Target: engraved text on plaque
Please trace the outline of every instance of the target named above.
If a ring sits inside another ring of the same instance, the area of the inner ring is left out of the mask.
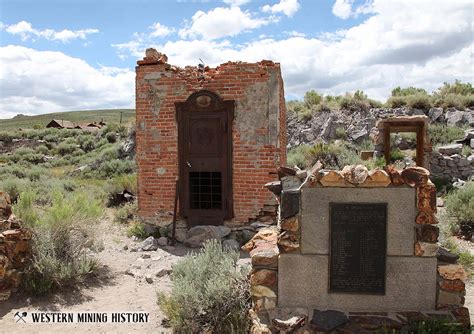
[[[387,203],[330,203],[330,267],[329,288],[330,292],[385,294],[386,236],[387,214]]]

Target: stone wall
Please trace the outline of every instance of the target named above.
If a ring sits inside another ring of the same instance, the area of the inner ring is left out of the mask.
[[[235,117],[232,129],[233,151],[233,203],[234,221],[238,223],[245,222],[260,215],[265,211],[274,208],[275,202],[271,195],[260,185],[275,179],[274,170],[286,162],[286,122],[283,84],[279,64],[265,60],[257,63],[227,62],[215,68],[188,66],[184,69],[169,65],[166,56],[162,55],[160,59],[148,56],[138,62],[136,69],[136,158],[138,166],[138,203],[140,216],[150,218],[157,214],[173,211],[175,181],[178,174],[178,132],[176,118],[175,102],[185,102],[191,94],[204,90],[212,91],[224,100],[235,100]]]
[[[455,144],[439,147],[437,151],[432,153],[430,164],[430,171],[432,176],[449,180],[457,180],[455,179],[468,180],[474,173],[474,155],[466,156],[461,155],[462,144]]]
[[[11,293],[16,291],[20,284],[22,271],[24,268],[30,255],[30,248],[29,241],[31,238],[31,231],[21,227],[21,222],[17,220],[11,211],[11,203],[8,195],[0,191],[0,301],[6,300],[10,297]]]
[[[371,323],[373,331],[383,327],[401,329],[413,315],[426,320],[433,314],[444,316],[468,325],[470,320],[467,308],[463,307],[466,275],[462,267],[456,263],[456,257],[443,249],[439,249],[437,242],[439,231],[436,226],[436,188],[429,178],[429,171],[420,167],[412,167],[399,171],[391,167],[380,170],[369,171],[363,166],[347,166],[341,171],[321,170],[321,165],[317,164],[309,171],[296,171],[286,168],[280,170],[280,181],[267,184],[267,188],[277,196],[280,202],[280,219],[277,231],[268,231],[265,238],[254,238],[243,248],[250,251],[253,268],[251,282],[254,307],[258,320],[254,320],[254,333],[266,331],[261,328],[276,329],[301,327],[297,333],[311,333],[329,328],[322,328],[321,319],[330,318],[335,327],[349,332],[366,329],[365,322]],[[330,201],[341,202],[389,202],[387,217],[387,246],[386,289],[384,295],[373,295],[338,293],[328,293],[328,263],[329,221],[326,213]]]

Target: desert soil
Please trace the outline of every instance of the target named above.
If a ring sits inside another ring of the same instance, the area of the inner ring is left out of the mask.
[[[91,333],[171,333],[171,329],[163,326],[162,321],[164,317],[157,304],[157,292],[169,292],[171,288],[170,275],[158,277],[154,274],[163,269],[171,269],[171,265],[192,250],[179,244],[173,249],[169,247],[147,252],[133,252],[124,249],[124,245],[131,249],[139,243],[127,237],[124,227],[114,223],[109,218],[97,227],[97,231],[103,232],[96,236],[103,241],[103,250],[98,253],[101,267],[97,275],[72,291],[63,291],[54,293],[46,298],[27,297],[16,293],[6,302],[0,303],[0,333],[62,333],[69,332],[80,333],[84,332]],[[149,322],[144,324],[104,323],[82,324],[61,323],[51,324],[42,324],[15,322],[14,317],[17,311],[36,312],[149,312]],[[148,283],[145,278],[146,273],[153,275],[153,283]],[[242,253],[240,263],[249,263],[248,257]],[[140,275],[134,276],[125,273],[128,269]],[[149,259],[141,257],[145,254],[150,255]]]

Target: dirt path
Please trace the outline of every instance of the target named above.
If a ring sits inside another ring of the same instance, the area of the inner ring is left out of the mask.
[[[68,291],[54,294],[46,298],[29,298],[16,294],[8,301],[0,304],[0,333],[19,333],[46,332],[50,333],[79,332],[88,332],[95,333],[99,332],[148,333],[171,333],[170,328],[164,328],[161,323],[163,316],[158,307],[156,295],[157,291],[168,292],[171,285],[169,275],[165,274],[161,277],[156,276],[157,272],[171,269],[171,265],[177,261],[182,256],[191,250],[179,244],[176,248],[160,248],[156,251],[144,252],[133,252],[124,249],[124,245],[131,249],[136,243],[126,236],[124,227],[108,222],[103,222],[99,229],[102,233],[99,238],[103,240],[104,248],[98,255],[102,265],[96,278],[89,280],[85,286],[73,291]],[[115,324],[109,323],[77,324],[51,324],[15,323],[14,316],[17,311],[24,312],[44,311],[62,312],[149,312],[149,322],[145,324]],[[144,279],[146,274],[152,275],[153,282],[149,283]],[[247,262],[248,258],[240,261]],[[125,273],[129,268],[129,274]],[[130,272],[136,274],[133,277]]]

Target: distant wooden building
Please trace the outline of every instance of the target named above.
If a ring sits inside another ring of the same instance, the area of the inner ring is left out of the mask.
[[[58,120],[52,119],[46,126],[46,128],[72,129],[80,129],[90,131],[96,131],[100,129],[106,125],[106,123],[102,121],[98,122],[83,122],[79,124],[74,123],[70,121],[64,120]]]
[[[46,126],[46,128],[53,128],[68,129],[72,129],[76,128],[76,126],[73,122],[65,120],[58,120],[52,119]]]

